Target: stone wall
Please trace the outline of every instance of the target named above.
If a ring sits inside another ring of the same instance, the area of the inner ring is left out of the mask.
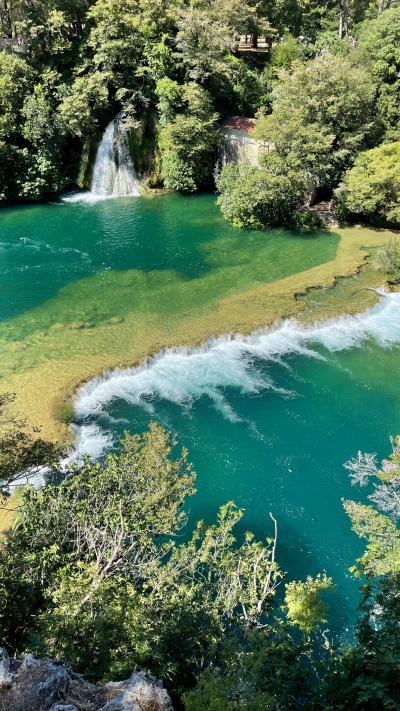
[[[226,127],[222,127],[221,132],[222,138],[220,152],[220,161],[223,166],[229,163],[238,163],[242,162],[255,166],[259,166],[263,157],[267,155],[272,148],[270,144],[263,142],[252,137],[251,133],[237,128]]]

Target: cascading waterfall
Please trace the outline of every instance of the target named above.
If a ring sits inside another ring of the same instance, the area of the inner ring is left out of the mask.
[[[355,316],[347,315],[313,324],[302,324],[292,319],[285,320],[278,326],[246,336],[224,336],[210,340],[201,347],[165,349],[138,367],[113,370],[88,382],[79,389],[75,402],[75,412],[82,424],[75,426],[78,439],[77,451],[78,455],[86,449],[103,453],[110,444],[111,434],[86,419],[107,414],[107,407],[115,400],[124,400],[132,405],[141,406],[153,412],[152,399],[162,399],[178,405],[187,405],[203,397],[207,397],[226,419],[236,421],[236,415],[224,395],[223,388],[235,388],[243,393],[252,394],[270,390],[286,396],[291,393],[277,388],[269,376],[263,375],[254,364],[255,360],[266,363],[282,362],[286,356],[295,354],[317,359],[324,359],[323,348],[328,352],[341,351],[360,347],[371,339],[385,349],[400,344],[400,292],[390,293],[381,291],[381,300],[374,308]]]
[[[129,148],[128,132],[120,114],[108,124],[97,150],[90,191],[93,196],[102,197],[137,196],[141,194],[139,182]]]

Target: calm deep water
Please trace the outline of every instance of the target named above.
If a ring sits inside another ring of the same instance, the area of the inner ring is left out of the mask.
[[[371,322],[363,317],[303,337],[294,324],[254,341],[232,342],[224,338],[202,350],[167,354],[139,369],[107,381],[100,396],[87,391],[77,399],[79,436],[103,443],[105,435],[116,438],[125,429],[141,432],[152,418],[178,433],[178,443],[187,447],[196,471],[198,492],[189,502],[189,527],[200,517],[213,522],[219,505],[231,499],[246,510],[242,529],[252,529],[260,538],[272,534],[268,511],[278,519],[278,560],[291,579],[325,571],[335,579],[336,591],[331,597],[330,627],[343,632],[354,624],[358,584],[347,571],[363,548],[342,508],[342,497],[364,500],[369,492],[352,489],[342,464],[359,450],[388,454],[390,435],[400,433],[400,303],[395,299],[376,308]],[[189,309],[204,298],[196,286],[208,277],[213,297],[293,274],[334,258],[339,238],[334,232],[306,236],[288,232],[246,233],[233,229],[222,220],[210,196],[188,198],[166,195],[149,200],[111,200],[94,204],[69,203],[3,210],[0,219],[0,339],[21,341],[58,323],[108,319],[136,311],[144,315],[158,298],[166,314],[181,307],[174,299],[174,284],[186,283],[184,309]],[[137,290],[126,290],[126,278],[140,273]],[[100,291],[98,282],[110,269],[115,277]],[[169,284],[169,302],[154,284]],[[143,287],[145,274],[153,280],[151,288]]]

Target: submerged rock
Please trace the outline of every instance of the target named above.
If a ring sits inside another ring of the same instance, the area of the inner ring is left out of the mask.
[[[5,651],[0,649],[1,678],[0,683],[0,711],[64,711],[141,711],[149,709],[153,711],[173,711],[171,701],[167,692],[160,681],[142,671],[134,671],[129,679],[118,682],[111,682],[103,686],[97,686],[86,681],[83,676],[74,672],[66,665],[61,662],[48,659],[36,659],[30,654],[23,660],[10,659]]]

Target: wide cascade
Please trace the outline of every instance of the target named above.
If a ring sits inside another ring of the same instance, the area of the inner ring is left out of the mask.
[[[96,196],[140,196],[140,186],[130,152],[129,147],[128,132],[122,115],[118,114],[107,126],[97,150],[91,184],[91,193]]]

